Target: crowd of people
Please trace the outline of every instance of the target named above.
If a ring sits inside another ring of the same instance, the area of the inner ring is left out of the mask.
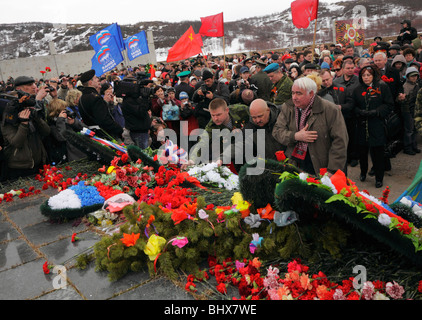
[[[23,75],[0,83],[2,107],[1,144],[1,180],[8,180],[37,173],[44,164],[56,165],[83,158],[87,155],[66,139],[66,131],[80,132],[84,126],[108,139],[129,145],[157,149],[164,143],[163,128],[173,129],[176,135],[174,143],[179,144],[181,137],[190,135],[195,129],[204,129],[197,141],[189,141],[190,165],[199,161],[216,161],[223,164],[221,148],[214,148],[218,153],[201,154],[211,141],[208,137],[214,129],[227,129],[231,132],[253,129],[254,135],[239,145],[230,144],[233,156],[244,150],[244,146],[250,143],[258,153],[264,138],[265,151],[262,157],[276,159],[276,151],[283,150],[295,165],[311,174],[318,173],[320,168],[327,168],[330,175],[339,169],[347,172],[347,166],[361,166],[360,180],[364,181],[368,175],[375,176],[376,187],[382,187],[384,172],[391,169],[390,158],[401,151],[408,155],[420,153],[417,143],[417,133],[422,134],[422,92],[421,88],[422,64],[422,38],[408,20],[404,20],[397,40],[384,41],[378,36],[369,47],[335,44],[321,44],[314,47],[295,48],[277,51],[244,53],[224,56],[200,55],[175,63],[162,62],[155,65],[121,66],[97,78],[93,69],[70,77],[63,72],[58,78],[36,79]],[[369,169],[369,155],[373,165]]]

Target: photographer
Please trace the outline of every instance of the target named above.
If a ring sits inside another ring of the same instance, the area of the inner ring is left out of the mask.
[[[101,88],[99,80],[97,76],[95,76],[95,71],[91,69],[81,75],[80,80],[83,86],[78,88],[83,94],[79,100],[79,111],[85,124],[89,127],[98,126],[107,133],[105,139],[110,139],[109,135],[118,141],[122,140],[123,129],[113,118],[106,103],[99,93]]]
[[[125,121],[125,127],[130,133],[130,137],[136,145],[142,149],[148,148],[149,134],[148,132],[151,125],[151,118],[150,113],[151,105],[149,97],[151,92],[151,82],[141,89],[137,90],[128,90],[123,97],[122,110]]]
[[[15,179],[19,177],[35,174],[46,164],[47,158],[47,153],[43,144],[42,138],[49,135],[50,129],[42,117],[45,112],[44,106],[40,104],[47,94],[45,86],[38,91],[33,78],[22,76],[15,79],[16,99],[11,99],[5,111],[1,127],[5,145],[4,154],[8,168],[5,179]]]
[[[57,97],[58,98],[64,101],[69,90],[69,82],[67,77],[65,76],[61,76],[58,82]]]
[[[179,95],[180,101],[180,117],[181,121],[187,121],[187,125],[182,126],[182,132],[183,136],[189,136],[192,131],[192,130],[197,129],[199,128],[198,124],[198,120],[196,118],[194,114],[195,108],[189,100],[189,96],[187,92],[182,91]],[[193,141],[188,141],[188,147],[190,151],[191,147],[196,143]]]
[[[86,154],[82,152],[66,140],[65,135],[66,130],[72,130],[79,133],[83,128],[82,121],[78,120],[75,113],[67,108],[68,106],[66,102],[61,99],[57,98],[51,101],[47,106],[47,123],[50,128],[50,134],[46,140],[46,146],[49,162],[57,165],[62,163],[81,159],[86,157]]]
[[[198,83],[199,87],[194,93],[192,99],[194,103],[197,103],[197,107],[195,109],[195,116],[197,117],[199,128],[205,128],[208,123],[210,122],[211,118],[210,112],[208,108],[210,102],[216,98],[220,98],[226,101],[227,104],[229,104],[229,96],[230,94],[228,86],[223,83],[218,81],[214,81],[214,77],[211,71],[205,69],[202,75],[202,79],[201,83]]]

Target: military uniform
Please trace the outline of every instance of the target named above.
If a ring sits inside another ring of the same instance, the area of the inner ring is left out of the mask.
[[[270,96],[273,85],[271,81],[266,73],[262,71],[259,71],[259,72],[253,75],[250,79],[250,84],[254,84],[258,88],[257,93],[257,97],[266,101],[270,101]]]
[[[245,105],[241,104],[236,104],[232,105],[229,105],[229,111],[230,121],[228,125],[220,124],[222,125],[217,125],[211,120],[206,126],[202,135],[200,136],[199,141],[193,148],[189,159],[195,161],[201,156],[199,151],[207,147],[207,143],[210,150],[210,155],[209,160],[214,159],[218,159],[222,149],[222,145],[225,141],[220,140],[220,145],[217,155],[212,155],[212,131],[215,129],[220,130],[227,129],[233,131],[236,129],[242,129],[249,120],[249,107]],[[208,139],[205,137],[208,136]]]
[[[281,78],[273,87],[270,94],[270,102],[276,105],[280,106],[292,97],[291,91],[293,84],[293,82],[285,73]],[[277,63],[272,63],[266,67],[263,71],[267,73],[278,72],[281,66]]]
[[[274,86],[271,92],[270,98],[270,102],[280,106],[292,97],[291,91],[293,83],[293,82],[287,75],[283,75],[283,76]]]

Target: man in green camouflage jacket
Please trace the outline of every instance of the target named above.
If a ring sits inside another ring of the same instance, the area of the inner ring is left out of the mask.
[[[231,137],[235,136],[235,142],[237,141],[236,134],[242,134],[241,130],[245,124],[249,121],[249,110],[248,106],[241,104],[236,104],[228,106],[225,100],[217,98],[210,102],[209,108],[211,116],[211,119],[200,136],[199,141],[196,145],[194,145],[190,153],[190,158],[188,163],[181,168],[183,169],[190,165],[197,164],[200,162],[208,162],[213,159],[218,159],[225,143],[231,143]]]
[[[269,65],[263,70],[268,74],[268,76],[274,85],[270,95],[270,102],[274,103],[274,104],[279,106],[286,102],[287,100],[291,99],[291,90],[293,83],[291,79],[287,75],[282,72],[278,63],[273,63]]]

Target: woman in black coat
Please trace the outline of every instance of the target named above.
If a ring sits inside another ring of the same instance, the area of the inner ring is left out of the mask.
[[[375,186],[379,188],[383,186],[384,168],[384,146],[386,143],[386,137],[384,127],[384,119],[394,108],[393,98],[390,89],[384,82],[380,80],[380,74],[379,70],[376,66],[373,65],[362,68],[359,73],[359,84],[354,90],[348,101],[353,105],[353,110],[357,117],[357,141],[359,153],[360,168],[361,168],[360,180],[365,181],[368,168],[368,153],[370,153],[373,163],[373,167],[375,172],[376,182]]]

